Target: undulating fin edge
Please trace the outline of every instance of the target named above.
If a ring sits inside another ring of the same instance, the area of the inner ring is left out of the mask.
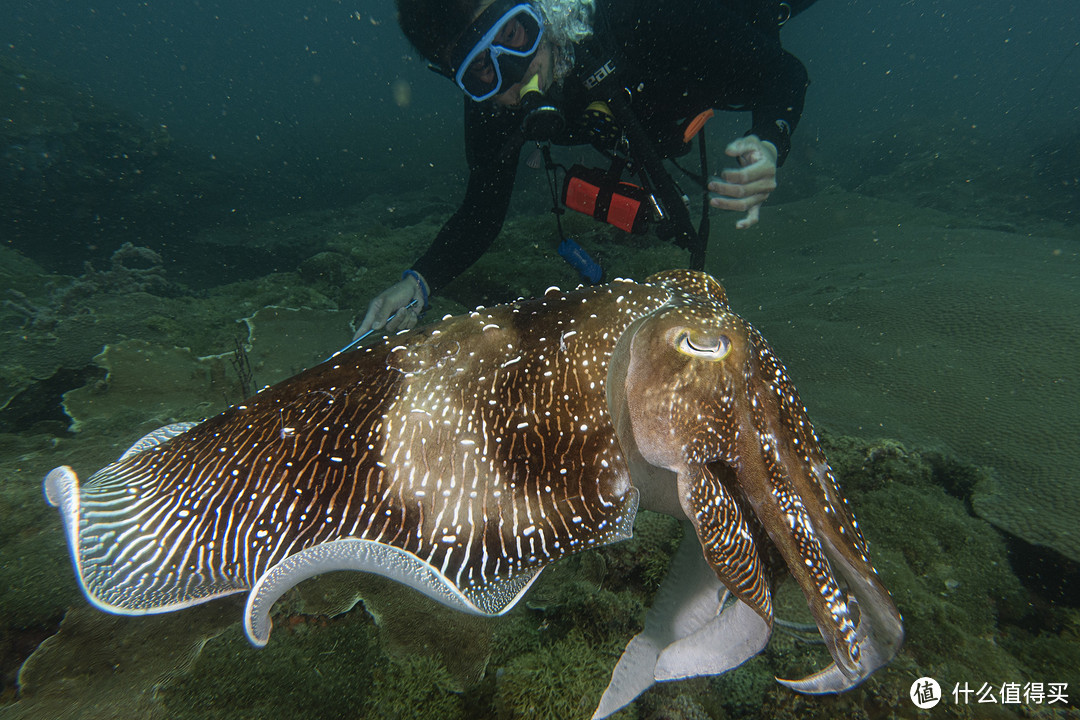
[[[165,613],[198,605],[213,599],[246,591],[245,587],[200,597],[186,601],[151,607],[130,607],[107,602],[93,592],[87,582],[80,539],[81,511],[81,496],[78,476],[71,466],[61,465],[49,472],[43,483],[43,489],[47,502],[59,510],[79,588],[90,604],[98,609],[112,614],[133,616]],[[157,442],[149,443],[146,447],[155,445],[167,438],[161,437]]]
[[[344,538],[313,546],[289,556],[267,570],[256,582],[248,596],[244,616],[245,632],[250,642],[257,647],[266,646],[272,629],[270,611],[273,605],[284,593],[304,580],[324,573],[348,570],[367,572],[384,576],[416,590],[447,606],[466,613],[489,616],[500,616],[513,608],[539,575],[542,567],[507,580],[495,595],[494,602],[483,602],[489,598],[478,598],[485,605],[479,605],[458,589],[438,570],[409,553],[393,546],[359,538]]]

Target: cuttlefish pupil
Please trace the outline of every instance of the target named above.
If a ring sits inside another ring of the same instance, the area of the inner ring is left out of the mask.
[[[677,349],[682,353],[692,357],[715,361],[723,360],[730,352],[731,348],[730,340],[725,336],[721,335],[714,338],[704,337],[694,338],[690,331],[683,331],[678,337],[676,344]]]

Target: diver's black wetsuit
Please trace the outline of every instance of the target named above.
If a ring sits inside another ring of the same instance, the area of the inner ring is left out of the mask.
[[[710,108],[753,111],[750,133],[777,146],[779,166],[790,149],[789,135],[799,120],[809,79],[801,61],[782,49],[772,1],[762,0],[596,0],[597,13],[603,13],[624,70],[623,84],[633,89],[632,106],[642,126],[659,141],[669,138],[679,122]],[[465,145],[470,174],[464,201],[413,267],[427,279],[432,293],[443,287],[475,262],[492,245],[506,217],[516,176],[520,143],[507,153],[507,143],[520,127],[521,113],[495,105],[493,101],[479,103],[465,98]],[[566,136],[555,140],[560,144],[578,144],[586,140],[574,136],[575,119],[581,115],[587,102],[577,71],[563,81],[562,109],[568,124]]]

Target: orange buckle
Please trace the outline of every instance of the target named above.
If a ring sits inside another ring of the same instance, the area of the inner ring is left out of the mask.
[[[684,143],[689,143],[698,133],[704,126],[707,121],[714,116],[714,109],[707,109],[696,116],[687,126],[683,134],[683,139]]]

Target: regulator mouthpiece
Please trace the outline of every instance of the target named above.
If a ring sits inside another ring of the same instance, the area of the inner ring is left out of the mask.
[[[526,139],[542,142],[551,140],[562,131],[565,125],[565,121],[561,112],[539,89],[538,80],[538,75],[533,75],[525,84],[520,93],[520,103],[525,112],[521,127]]]

